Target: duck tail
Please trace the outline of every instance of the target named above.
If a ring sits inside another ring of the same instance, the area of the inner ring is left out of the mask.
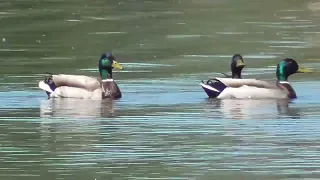
[[[45,76],[44,83],[48,85],[49,85],[50,88],[53,92],[56,88],[56,86],[53,80],[52,74],[53,76],[53,74],[49,72],[45,72],[45,74],[48,74]]]
[[[227,88],[227,86],[221,82],[215,79],[214,79],[215,81],[214,82],[212,81],[213,79],[209,80],[208,79],[207,83],[203,83],[203,80],[200,84],[203,89],[209,97],[210,98],[215,98],[219,96],[222,91],[226,88]]]

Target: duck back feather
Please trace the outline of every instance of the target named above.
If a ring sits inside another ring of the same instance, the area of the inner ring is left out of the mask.
[[[61,86],[57,88],[56,89],[51,95],[51,97],[60,98],[66,98],[85,99],[90,99],[101,100],[102,98],[102,92],[101,88],[95,89],[97,90],[89,91],[87,90],[82,88],[66,86]]]
[[[224,84],[228,87],[232,87],[235,88],[240,87],[244,85],[257,87],[260,88],[269,88],[276,89],[278,88],[276,84],[272,84],[265,81],[254,79],[241,79],[223,78],[214,78],[218,81],[219,81]]]
[[[52,75],[53,81],[57,87],[64,86],[80,88],[84,89],[88,91],[93,91],[99,88],[100,88],[100,83],[98,79],[94,77],[79,75],[71,75],[63,74],[59,74],[57,75]]]
[[[239,99],[284,99],[288,98],[288,94],[278,88],[279,89],[271,89],[263,88],[252,86],[242,85],[244,86],[233,88],[235,87],[228,87],[223,90],[219,95],[217,98],[222,99],[230,99],[234,98]]]

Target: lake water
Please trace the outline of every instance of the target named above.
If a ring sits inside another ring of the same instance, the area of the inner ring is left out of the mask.
[[[319,77],[320,59],[319,55],[320,41],[320,4],[315,1],[287,0],[280,1],[228,0],[151,0],[147,1],[129,0],[120,1],[84,0],[55,1],[14,0],[0,3],[0,129],[0,179],[10,180],[61,179],[93,180],[112,179],[216,179],[275,180],[320,179],[320,112]],[[223,72],[229,72],[231,58],[234,53],[241,53],[247,65],[243,72],[244,77],[275,81],[275,65],[286,56],[296,59],[300,65],[313,69],[315,73],[293,75],[290,80],[299,98],[293,101],[257,100],[209,100],[198,83]],[[114,73],[114,77],[123,93],[123,99],[98,101],[63,99],[47,100],[46,94],[36,87],[45,72],[98,76],[97,63],[101,54],[111,50],[125,69]]]

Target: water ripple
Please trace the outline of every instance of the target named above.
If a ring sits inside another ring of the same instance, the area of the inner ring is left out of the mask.
[[[209,100],[199,85],[200,80],[230,70],[229,65],[232,55],[239,52],[249,62],[243,73],[247,77],[257,78],[261,76],[273,82],[276,59],[291,56],[301,60],[301,65],[317,70],[318,45],[317,38],[319,33],[317,3],[308,3],[300,1],[247,1],[239,2],[235,0],[159,1],[152,0],[142,1],[66,1],[62,0],[34,2],[20,1],[0,2],[1,29],[0,55],[2,72],[0,87],[6,91],[0,93],[0,179],[77,179],[81,180],[122,179],[264,179],[272,180],[319,179],[320,159],[319,151],[320,129],[319,120],[320,114],[318,73],[293,76],[290,81],[298,96],[294,101],[262,100]],[[104,51],[112,51],[119,55],[119,61],[126,70],[116,75],[123,94],[123,99],[101,101],[62,99],[48,100],[47,95],[36,87],[38,80],[43,79],[43,75],[37,72],[70,73],[77,72],[86,74],[97,71],[96,58]],[[121,58],[125,53],[130,59]]]

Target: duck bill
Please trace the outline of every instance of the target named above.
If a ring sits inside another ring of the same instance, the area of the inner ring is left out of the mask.
[[[122,70],[123,68],[118,62],[114,60],[112,64],[112,67],[115,69]]]
[[[314,72],[312,70],[307,68],[301,67],[299,67],[297,71],[299,73],[309,73]]]
[[[244,67],[245,66],[244,62],[240,59],[239,58],[236,62],[236,67]]]

